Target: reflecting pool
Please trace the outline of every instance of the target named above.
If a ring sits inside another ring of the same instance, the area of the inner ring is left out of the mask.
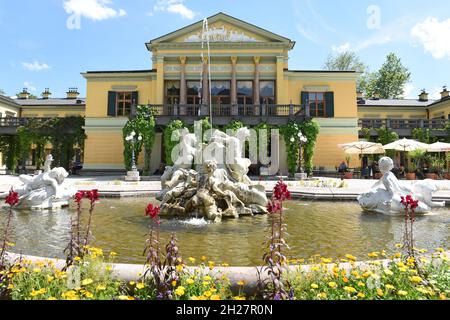
[[[404,218],[362,213],[357,202],[323,202],[293,201],[286,203],[285,215],[289,236],[287,240],[291,248],[288,254],[289,258],[308,258],[317,254],[327,257],[338,258],[350,253],[360,258],[366,258],[368,252],[386,249],[391,252],[395,251],[395,244],[402,241]],[[183,258],[194,257],[198,259],[203,255],[217,263],[226,263],[237,266],[261,265],[262,245],[270,227],[270,216],[257,216],[225,221],[218,224],[194,221],[162,220],[161,233],[164,246],[172,232],[176,233]],[[106,252],[113,251],[119,254],[116,261],[127,263],[143,263],[145,259],[142,255],[149,221],[143,214],[148,201],[143,198],[126,198],[124,199],[103,199],[97,204],[93,219],[93,245],[103,248]],[[70,215],[74,212],[75,206],[64,210],[53,212],[36,212],[18,211],[14,212],[10,239],[16,244],[12,251],[26,254],[50,257],[64,257],[63,251],[69,241]],[[438,247],[447,247],[450,242],[450,210],[445,208],[430,215],[417,218],[415,228],[417,247],[431,249]],[[7,211],[3,207],[0,217],[0,232],[4,228]],[[87,221],[88,208],[83,211],[83,220]]]

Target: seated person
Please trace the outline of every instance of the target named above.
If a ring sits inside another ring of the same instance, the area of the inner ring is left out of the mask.
[[[345,161],[342,161],[338,168],[338,172],[341,173],[345,173],[347,171],[348,167]]]

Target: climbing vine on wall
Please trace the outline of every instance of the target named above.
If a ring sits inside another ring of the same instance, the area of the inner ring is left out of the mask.
[[[147,106],[138,106],[136,110],[136,118],[128,120],[123,129],[124,159],[126,169],[131,171],[132,163],[132,158],[133,144],[127,141],[125,138],[135,131],[136,137],[141,136],[142,140],[141,141],[135,140],[134,149],[136,162],[143,148],[144,150],[144,166],[143,175],[150,175],[151,154],[155,140],[155,128],[156,124],[153,111]]]
[[[76,116],[72,117],[54,118],[45,121],[41,121],[34,119],[29,120],[26,125],[22,126],[17,129],[17,135],[1,137],[2,153],[4,153],[6,158],[6,165],[8,169],[15,173],[19,161],[23,163],[28,159],[31,148],[35,146],[36,153],[35,157],[36,163],[36,168],[39,169],[44,161],[44,150],[45,146],[49,141],[52,145],[52,153],[54,160],[53,165],[63,167],[68,169],[69,163],[75,154],[75,147],[84,148],[85,133],[83,128],[84,124],[84,118]]]
[[[315,146],[320,129],[318,123],[314,120],[310,120],[300,123],[289,122],[291,123],[279,127],[281,135],[283,136],[286,145],[288,168],[291,175],[295,174],[299,157],[299,144],[296,140],[300,131],[307,139],[307,142],[303,146],[303,158],[305,169],[308,174],[311,174],[313,170],[313,158]],[[294,142],[291,141],[293,138]]]

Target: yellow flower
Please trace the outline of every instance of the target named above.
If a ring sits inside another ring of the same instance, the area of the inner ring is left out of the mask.
[[[183,296],[185,293],[185,288],[183,286],[179,286],[175,291],[175,294],[179,296]]]
[[[206,291],[205,293],[204,291],[204,296],[208,298],[211,297],[212,294],[211,291]]]
[[[35,273],[40,273],[41,271],[41,269],[39,268],[34,268],[33,271]]]
[[[44,294],[48,291],[44,288],[37,290],[31,290],[33,291],[29,294],[33,297]]]
[[[321,259],[323,263],[328,264],[332,262],[332,260],[328,258],[323,258]]]
[[[112,270],[112,266],[111,265],[107,265],[106,267],[105,265],[105,270],[108,272]]]
[[[196,259],[192,257],[190,257],[188,258],[191,263],[195,263]]]
[[[173,280],[171,284],[172,284],[173,288],[174,287],[177,285],[177,281],[175,280]]]
[[[417,291],[423,294],[428,294],[429,292],[429,291],[423,288],[419,287],[420,288],[416,288]]]
[[[133,297],[129,296],[122,295],[117,298],[120,300],[135,300]]]
[[[209,260],[208,265],[210,269],[214,268],[215,264],[215,262],[211,261],[210,262]]]
[[[221,300],[221,297],[218,295],[212,295],[210,298],[210,300]]]
[[[225,267],[229,267],[229,264],[227,263],[222,263],[222,266]]]
[[[364,283],[360,281],[360,283],[359,281],[357,285],[360,287],[365,287],[365,283]]]
[[[192,279],[190,278],[186,280],[186,282],[189,286],[190,285],[194,284],[195,281]]]
[[[202,285],[205,287],[206,287],[211,283],[207,281],[203,281]]]
[[[378,288],[377,291],[377,295],[381,297],[385,294],[384,293],[382,289]]]
[[[132,286],[135,286],[136,282],[135,281],[131,281],[128,283]]]
[[[202,261],[206,261],[207,259],[207,257],[206,256],[202,256],[201,259]]]
[[[76,261],[81,261],[81,258],[78,256],[73,259]]]
[[[317,295],[317,298],[322,299],[326,299],[327,298],[327,294],[324,292],[320,293]]]
[[[139,290],[145,288],[145,285],[142,283],[138,283],[136,286],[137,289]]]
[[[400,267],[399,270],[401,272],[406,272],[409,270],[405,267]]]
[[[96,288],[97,291],[102,291],[106,290],[106,286],[102,284],[99,284]]]
[[[394,246],[399,249],[403,247],[403,244],[398,243]]]
[[[84,293],[85,297],[89,299],[93,298],[94,296],[91,292],[87,291],[85,292]]]
[[[394,286],[390,284],[386,284],[385,287],[385,288],[389,290],[393,290],[396,288]]]
[[[344,287],[344,291],[345,291],[349,293],[355,293],[357,290],[354,288],[350,286],[346,286]]]
[[[245,285],[245,281],[243,280],[241,280],[237,282],[237,285],[240,286],[244,286]]]
[[[117,256],[117,253],[115,252],[111,252],[108,254],[112,257]]]
[[[93,280],[91,279],[86,279],[84,280],[80,283],[84,286],[86,286],[93,283]]]
[[[233,297],[233,300],[246,300],[246,298],[241,296],[237,296]]]
[[[9,289],[10,290],[14,288],[14,285],[13,284],[9,284],[7,287],[7,289]]]
[[[54,279],[54,277],[49,275],[47,275],[47,280],[49,283],[53,281]]]
[[[336,282],[330,282],[329,281],[328,286],[332,288],[336,288],[337,286]]]
[[[51,301],[55,301],[58,300],[54,297],[50,297],[46,300]]]
[[[178,272],[182,272],[183,270],[183,265],[177,265],[176,268],[177,273]]]
[[[447,300],[447,299],[445,294],[440,294],[439,299],[442,300]]]
[[[368,256],[374,258],[378,257],[378,254],[380,253],[376,252],[372,252],[368,254]]]
[[[393,273],[390,269],[386,268],[385,267],[384,272],[385,274],[389,276],[392,276],[393,274]]]
[[[424,280],[420,277],[418,276],[412,276],[411,278],[410,276],[410,281],[414,283],[420,283]]]
[[[346,254],[345,257],[350,260],[352,261],[356,261],[358,259],[356,257],[350,254]]]
[[[365,298],[365,294],[361,292],[360,291],[357,295],[357,297],[362,299]]]
[[[402,296],[406,296],[408,294],[407,291],[399,290],[398,293],[398,295]]]
[[[442,248],[437,248],[436,251],[438,252],[442,252],[440,253],[444,252],[444,249]]]
[[[211,281],[212,278],[211,277],[207,275],[208,276],[204,276],[203,279],[205,281]]]
[[[75,291],[73,290],[69,290],[71,291],[68,291],[62,294],[62,298],[68,300],[77,300],[78,298],[78,297]]]
[[[311,283],[311,288],[316,289],[320,288],[319,287],[317,284],[313,283],[312,285]]]

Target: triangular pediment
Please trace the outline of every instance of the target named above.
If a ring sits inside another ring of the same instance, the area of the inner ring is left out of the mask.
[[[289,44],[293,42],[290,39],[283,37],[269,31],[230,16],[223,13],[219,13],[207,19],[209,30],[208,34],[210,42],[230,42],[265,43],[272,42],[285,43]],[[161,43],[192,43],[201,42],[204,35],[203,20],[156,39],[152,40],[148,45],[155,45]]]

